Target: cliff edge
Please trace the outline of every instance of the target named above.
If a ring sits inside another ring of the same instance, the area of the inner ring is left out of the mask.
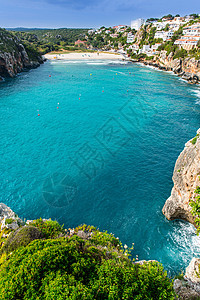
[[[24,44],[13,34],[6,30],[0,28],[0,79],[7,77],[14,77],[18,73],[24,70],[24,69],[28,69],[35,68],[39,66],[44,62],[39,52],[35,50],[32,46],[28,44]]]
[[[200,129],[199,129],[196,136],[185,144],[185,148],[184,149],[179,156],[176,162],[173,174],[174,187],[172,188],[171,195],[166,201],[162,211],[165,216],[168,220],[181,219],[188,221],[196,227],[195,218],[191,213],[191,208],[189,204],[189,200],[195,200],[196,195],[195,192],[197,186],[200,186]]]

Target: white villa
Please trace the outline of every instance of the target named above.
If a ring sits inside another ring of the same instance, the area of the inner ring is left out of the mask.
[[[196,35],[200,35],[200,23],[196,23],[196,24],[183,28],[183,34],[185,35],[189,35],[191,36]]]
[[[189,50],[197,46],[198,42],[200,39],[200,23],[197,23],[190,26],[183,28],[183,36],[179,39],[175,41],[175,44],[178,45],[183,48],[187,50]]]
[[[165,41],[172,38],[172,37],[174,33],[174,31],[172,30],[168,31],[157,31],[155,34],[154,38],[158,39],[159,38],[163,39],[163,41]]]
[[[134,36],[130,31],[127,36],[127,43],[133,43],[135,38],[135,34]]]

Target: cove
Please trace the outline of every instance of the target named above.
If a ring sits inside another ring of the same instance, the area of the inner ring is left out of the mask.
[[[200,123],[200,89],[196,86],[191,86],[172,74],[134,64],[116,61],[52,61],[46,63],[37,69],[22,73],[14,79],[0,83],[0,101],[1,105],[0,126],[0,175],[1,201],[10,207],[22,217],[32,219],[41,217],[55,219],[71,228],[84,223],[95,226],[112,233],[129,246],[135,244],[134,255],[138,255],[139,259],[154,259],[160,261],[172,275],[179,272],[187,266],[192,257],[199,254],[200,246],[193,226],[182,221],[167,221],[161,211],[165,201],[169,197],[172,186],[172,176],[175,163],[186,142],[195,135]]]

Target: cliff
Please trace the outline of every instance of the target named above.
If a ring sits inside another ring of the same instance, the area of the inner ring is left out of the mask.
[[[26,69],[35,68],[39,66],[43,61],[41,55],[27,43],[28,44],[22,44],[20,40],[14,35],[4,29],[0,29],[0,78],[10,77],[14,77],[18,73]]]
[[[186,143],[184,149],[179,156],[176,162],[173,174],[173,181],[174,185],[172,189],[170,197],[166,201],[162,211],[168,220],[181,219],[188,221],[196,227],[198,227],[195,221],[198,217],[191,214],[191,207],[189,204],[190,200],[195,201],[197,194],[195,193],[196,189],[200,186],[200,129],[199,129],[196,136],[192,139]],[[182,279],[176,279],[174,282],[174,290],[178,295],[180,299],[200,299],[200,278],[199,274],[200,268],[200,258],[193,258],[189,265],[186,269],[186,273]]]
[[[173,55],[172,51],[169,55],[167,55],[167,51],[163,50],[162,50],[159,55],[154,57],[154,59],[150,60],[143,61],[144,64],[153,66],[158,68],[162,70],[171,71],[172,71],[179,76],[186,80],[190,83],[195,84],[200,82],[200,60],[195,60],[195,58],[194,57],[180,58],[173,59]]]
[[[196,137],[189,141],[185,144],[185,148],[179,156],[176,162],[173,174],[173,180],[174,186],[171,192],[171,196],[166,201],[162,211],[168,220],[178,219],[182,219],[188,221],[196,227],[195,217],[191,215],[191,207],[189,204],[189,200],[195,200],[196,195],[194,191],[195,191],[198,186],[200,186],[200,140],[199,136],[200,132],[200,128],[197,132]]]

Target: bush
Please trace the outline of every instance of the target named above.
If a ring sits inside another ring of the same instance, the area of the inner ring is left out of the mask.
[[[32,226],[26,226],[21,228],[20,228],[9,235],[9,236],[5,242],[5,243],[2,249],[1,250],[2,253],[7,253],[7,254],[13,251],[22,246],[26,246],[32,241],[36,239],[41,239],[43,236],[41,232],[36,228]]]
[[[120,257],[117,249],[109,252],[107,248],[96,245],[90,240],[84,240],[75,235],[70,238],[62,238],[51,240],[37,240],[32,242],[28,245],[17,250],[10,256],[9,260],[4,262],[1,266],[0,275],[0,299],[3,300],[7,299],[12,300],[16,299],[27,300],[36,299],[41,300],[45,299],[54,300],[75,299],[79,300],[84,299],[139,299],[162,299],[170,300],[174,299],[173,284],[160,264],[155,262],[143,264],[145,265],[134,264],[121,253]],[[95,242],[102,242],[98,234],[95,239]]]
[[[186,50],[182,48],[182,49],[176,51],[174,57],[173,55],[173,59],[180,58],[185,58],[188,54]]]
[[[63,234],[65,232],[62,226],[56,221],[48,220],[44,221],[40,218],[41,219],[34,220],[31,224],[32,226],[37,227],[46,239],[53,238],[55,238],[59,236],[59,234]]]
[[[5,224],[7,225],[8,224],[12,224],[15,220],[11,218],[9,218],[5,220]]]
[[[200,229],[200,187],[198,186],[195,191],[194,193],[198,194],[197,195],[195,201],[191,200],[190,199],[190,203],[189,203],[192,209],[191,212],[192,215],[196,217],[195,222],[197,226],[197,235],[199,235]]]
[[[195,145],[197,140],[199,136],[199,134],[197,134],[191,141],[192,144]]]

